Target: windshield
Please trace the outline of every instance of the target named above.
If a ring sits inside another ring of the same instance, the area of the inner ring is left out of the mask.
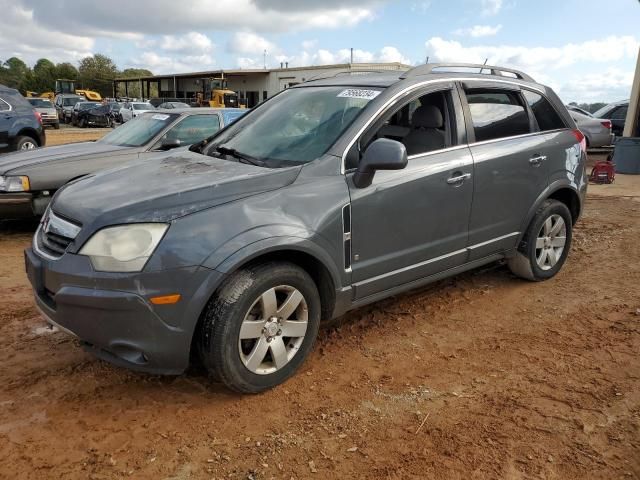
[[[44,108],[53,108],[53,106],[49,100],[43,99],[35,99],[32,98],[27,100],[35,107]]]
[[[82,100],[81,98],[77,97],[66,97],[68,98],[63,98],[63,106],[73,106],[77,103]]]
[[[245,117],[240,119],[218,135],[207,153],[216,155],[216,147],[223,146],[259,160],[269,167],[279,167],[307,163],[324,154],[373,98],[380,94],[380,89],[330,86],[332,87],[305,87],[286,90]]]
[[[133,104],[134,111],[135,110],[153,110],[154,108],[152,105],[148,103],[143,103],[145,104]]]
[[[111,132],[97,142],[112,145],[134,147],[141,146],[152,140],[157,134],[174,121],[180,115],[174,114],[155,114],[149,113],[134,118]]]
[[[101,105],[100,103],[91,102],[93,103],[86,102],[88,103],[81,103],[78,108],[80,109],[78,110],[88,110]]]

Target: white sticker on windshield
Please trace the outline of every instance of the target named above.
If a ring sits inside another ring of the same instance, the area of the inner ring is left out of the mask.
[[[338,97],[347,98],[359,98],[367,100],[372,100],[380,94],[380,91],[375,90],[361,89],[346,89],[336,96]]]
[[[156,120],[160,120],[163,121],[169,118],[169,115],[161,114],[154,114],[152,117],[152,119]]]

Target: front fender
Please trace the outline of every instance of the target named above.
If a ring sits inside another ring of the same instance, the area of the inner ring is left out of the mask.
[[[336,288],[340,288],[344,283],[344,279],[333,259],[331,246],[325,239],[318,235],[298,227],[283,228],[283,226],[277,226],[278,234],[274,234],[274,226],[272,228],[251,230],[234,238],[216,250],[203,262],[202,266],[215,270],[224,274],[228,274],[234,271],[242,265],[261,256],[280,251],[295,251],[307,254],[323,264],[330,274]]]

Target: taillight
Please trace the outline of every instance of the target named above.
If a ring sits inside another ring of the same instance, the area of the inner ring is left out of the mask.
[[[578,129],[574,129],[572,132],[580,144],[581,150],[586,153],[586,140],[584,134]]]
[[[41,125],[43,124],[42,120],[42,116],[40,112],[36,111],[34,111],[34,114],[36,118],[40,124]]]
[[[601,121],[602,126],[606,128],[607,129],[611,129],[612,127],[612,122],[609,120],[603,120],[605,121]]]

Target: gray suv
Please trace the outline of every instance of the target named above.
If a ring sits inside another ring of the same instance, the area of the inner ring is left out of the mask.
[[[568,256],[573,226],[581,213],[586,189],[584,138],[554,92],[520,72],[489,66],[429,64],[399,74],[395,72],[337,76],[304,83],[279,93],[212,137],[186,150],[177,150],[73,182],[57,192],[25,254],[27,270],[39,308],[50,322],[77,336],[91,353],[119,365],[154,373],[179,374],[197,356],[215,379],[240,392],[258,392],[283,382],[298,369],[311,350],[320,324],[352,309],[503,258],[516,275],[535,282],[556,276]]]

